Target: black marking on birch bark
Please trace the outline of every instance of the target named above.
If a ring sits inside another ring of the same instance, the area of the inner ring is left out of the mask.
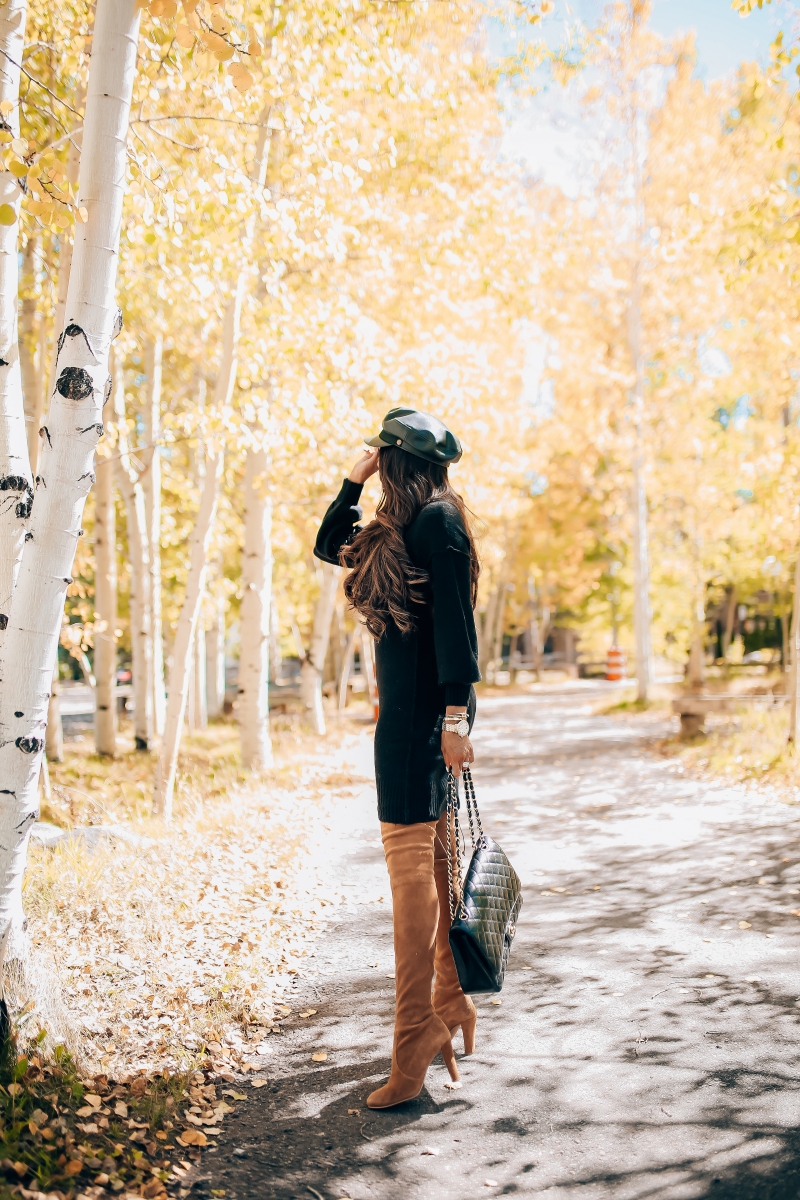
[[[85,399],[92,394],[94,389],[91,375],[84,368],[76,367],[67,367],[59,374],[56,386],[58,392],[65,398],[77,401]]]
[[[89,479],[92,486],[96,481],[96,477],[94,472],[88,472],[79,477],[78,482],[80,482],[86,479]]]
[[[52,449],[52,442],[50,437],[48,427],[44,426],[40,428],[39,435],[41,437],[47,437],[48,444]]]
[[[37,487],[41,483],[45,488],[47,487],[46,482],[43,476],[37,474],[36,481]]]
[[[104,427],[102,423],[95,423],[85,428],[76,430],[81,434],[94,430],[98,431],[98,436],[102,437],[104,433]]]
[[[135,749],[139,751],[147,751],[149,747],[147,739],[136,736],[135,739]]]
[[[16,827],[16,832],[21,832],[24,830],[25,826],[36,820],[37,814],[35,810],[26,814]],[[33,740],[39,741],[39,745],[41,746],[41,742],[38,738]]]
[[[43,744],[42,739],[31,736],[29,737],[20,737],[15,740],[16,747],[26,754],[35,754],[41,749]]]
[[[9,366],[9,362],[1,358],[0,359],[0,367]]]
[[[8,625],[8,616],[5,614],[0,614],[0,631],[5,630]]]
[[[58,343],[57,356],[60,355],[64,342],[67,337],[73,338],[78,336],[82,336],[89,351],[95,361],[98,361],[87,336],[84,330],[77,323],[71,323],[66,326],[59,339]]]
[[[24,713],[20,711],[16,711],[14,714],[15,717],[20,718],[24,716]]]
[[[23,476],[8,475],[0,479],[0,492],[10,491],[23,493],[15,509],[16,516],[22,519],[26,519],[30,516],[33,500],[33,491],[31,486]]]
[[[28,531],[29,532],[26,532],[24,540],[27,542],[33,540],[34,536],[32,532]]]
[[[16,797],[16,793],[14,790],[4,789],[0,789],[0,795],[8,795]]]
[[[118,306],[115,315],[114,324],[112,332],[112,340],[116,339],[116,338],[123,329],[123,315],[121,310]]]
[[[111,375],[109,375],[105,384],[104,388],[102,408],[107,403],[111,395],[113,387],[113,383]]]
[[[73,578],[71,577],[63,577],[63,582],[69,585],[73,582]]]

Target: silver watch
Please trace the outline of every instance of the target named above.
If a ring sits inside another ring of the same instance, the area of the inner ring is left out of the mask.
[[[469,733],[469,723],[465,717],[445,716],[443,723],[443,731],[457,734],[461,738],[467,737]]]

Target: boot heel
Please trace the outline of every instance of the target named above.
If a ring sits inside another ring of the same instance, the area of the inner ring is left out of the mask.
[[[465,1055],[470,1055],[474,1052],[475,1044],[475,1038],[477,1018],[473,1017],[469,1020],[462,1022],[462,1032],[464,1044],[464,1051]]]
[[[451,1039],[448,1038],[447,1042],[441,1047],[441,1054],[453,1082],[459,1081],[460,1077],[455,1057],[455,1053],[453,1047]]]

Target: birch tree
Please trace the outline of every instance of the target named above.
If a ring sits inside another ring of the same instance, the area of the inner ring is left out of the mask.
[[[117,658],[116,624],[117,620],[117,577],[116,526],[114,496],[114,465],[110,456],[97,456],[96,465],[94,537],[95,553],[95,597],[94,672],[96,680],[95,699],[95,746],[98,754],[112,756],[116,755],[117,715],[116,682]]]
[[[154,811],[166,821],[171,820],[180,740],[186,707],[190,664],[206,580],[208,552],[217,508],[224,461],[224,452],[221,441],[208,449],[205,475],[198,514],[191,540],[189,568],[184,599],[177,624],[171,662],[165,727],[154,791]],[[214,398],[214,415],[219,418],[228,410],[236,381],[238,344],[245,277],[243,272],[239,277],[235,291],[226,306],[224,321],[222,351]]]
[[[149,626],[151,645],[148,657],[149,687],[152,693],[153,730],[157,739],[163,735],[166,711],[162,619],[161,542],[161,449],[159,443],[161,435],[161,401],[163,337],[158,334],[147,343],[145,358],[146,388],[144,469],[143,476],[146,518],[146,533],[148,548],[150,621]]]
[[[322,693],[323,673],[341,568],[321,561],[319,570],[320,582],[320,591],[314,610],[314,620],[309,648],[302,663],[300,685],[301,699],[308,719],[315,733],[323,737],[326,730]]]
[[[37,490],[38,499],[14,593],[0,663],[0,780],[2,843],[0,854],[0,935],[14,951],[23,926],[21,886],[30,829],[37,812],[37,792],[49,695],[64,606],[86,497],[92,484],[95,446],[103,431],[103,406],[110,393],[108,362],[111,341],[119,330],[119,310],[114,300],[126,163],[127,132],[136,61],[139,13],[133,0],[99,0],[96,12],[85,119],[79,190],[87,218],[76,239],[68,293],[66,325],[59,337],[55,387],[45,428]]]
[[[18,222],[22,193],[19,178],[4,167],[0,172],[0,494],[0,647],[8,624],[12,596],[22,556],[27,524],[32,508],[33,486],[27,443],[17,327],[18,295]],[[18,140],[20,136],[19,107],[20,65],[23,57],[27,0],[10,0],[0,11],[0,129]],[[0,904],[0,921],[4,912]]]
[[[245,767],[255,772],[272,767],[273,759],[269,723],[269,647],[273,564],[272,549],[272,509],[268,479],[269,461],[267,450],[248,450],[246,457],[244,485],[244,543],[242,557],[241,643],[238,688],[238,719],[240,728],[242,760]]]
[[[134,737],[137,750],[148,751],[152,746],[154,697],[152,655],[153,649],[150,586],[150,548],[145,493],[128,442],[125,412],[125,392],[124,371],[121,356],[115,355],[113,363],[113,390],[118,449],[117,476],[126,509],[129,556],[129,598],[132,665],[132,691],[134,703]]]

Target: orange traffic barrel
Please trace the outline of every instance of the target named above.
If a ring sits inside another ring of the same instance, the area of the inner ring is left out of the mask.
[[[615,645],[610,647],[607,654],[606,679],[610,681],[619,681],[627,678],[627,660],[625,651]]]

